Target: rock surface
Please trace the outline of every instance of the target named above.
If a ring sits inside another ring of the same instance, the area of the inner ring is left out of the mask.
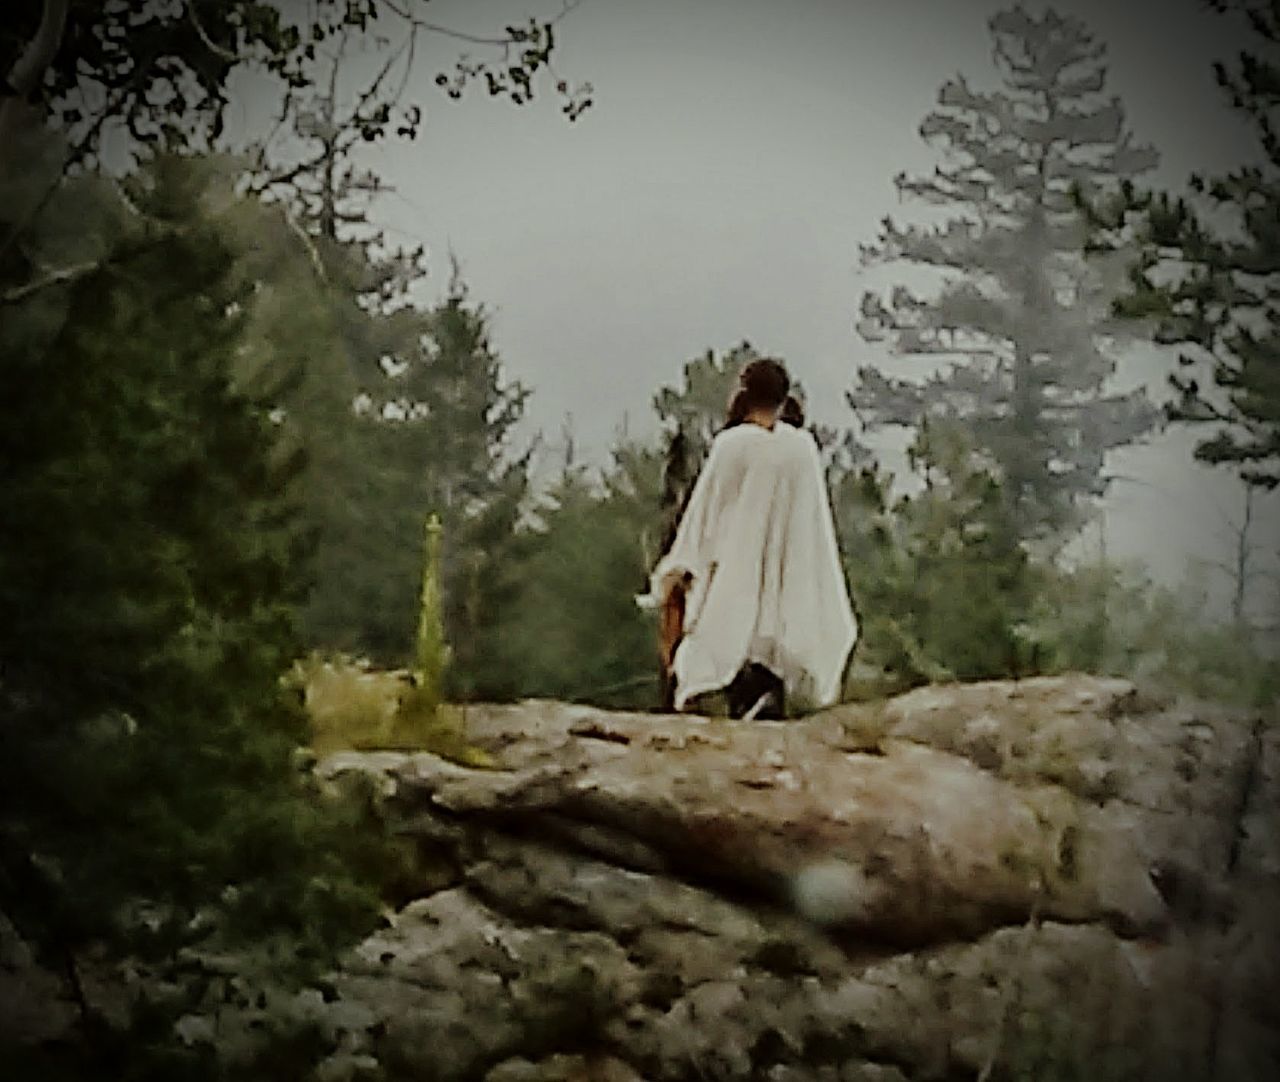
[[[843,706],[800,722],[767,723],[619,713],[546,702],[471,709],[468,732],[499,768],[468,770],[427,754],[337,753],[317,767],[333,792],[373,781],[386,819],[419,842],[424,894],[357,949],[335,977],[335,1032],[344,1050],[325,1066],[335,1079],[374,1062],[392,1079],[791,1079],[1132,1078],[1273,1079],[1280,1076],[1280,729],[1267,719],[1151,698],[1124,681],[1073,677],[924,688],[877,706]]]
[[[1280,725],[1274,718],[1161,699],[1120,680],[1071,677],[923,688],[878,705],[842,706],[797,722],[734,722],[682,716],[617,713],[547,701],[468,708],[469,737],[497,766],[472,770],[427,753],[339,752],[314,767],[332,800],[371,794],[387,824],[413,841],[410,901],[347,956],[321,989],[188,1017],[179,1028],[191,1041],[216,1040],[225,1057],[251,1053],[256,1029],[287,1016],[319,1028],[334,1051],[320,1066],[316,1082],[419,1080],[510,1082],[624,1082],[693,1079],[859,1082],[1108,1079],[1274,1081],[1280,1072]]]

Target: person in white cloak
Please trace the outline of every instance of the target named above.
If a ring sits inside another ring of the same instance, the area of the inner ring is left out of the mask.
[[[736,403],[743,423],[731,423],[716,435],[670,546],[651,574],[648,604],[660,604],[672,589],[686,589],[683,634],[672,658],[675,709],[681,710],[702,693],[739,687],[748,673],[764,670],[778,685],[777,699],[798,699],[819,707],[837,700],[845,664],[857,638],[857,625],[840,563],[830,505],[817,446],[808,431],[777,421],[790,381],[776,361],[757,361],[746,367]],[[782,702],[768,703],[764,695],[747,714],[781,716]]]

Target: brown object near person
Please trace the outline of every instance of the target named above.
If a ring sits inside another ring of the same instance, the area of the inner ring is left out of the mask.
[[[663,597],[660,611],[659,638],[661,709],[667,712],[674,710],[675,683],[672,668],[675,652],[683,635],[687,593],[691,578],[687,573],[668,589]]]

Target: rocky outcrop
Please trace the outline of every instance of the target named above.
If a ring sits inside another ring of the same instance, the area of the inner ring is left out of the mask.
[[[472,709],[468,731],[498,767],[474,771],[426,754],[340,753],[317,766],[333,794],[372,784],[386,819],[418,844],[422,894],[354,952],[331,981],[333,1035],[342,1048],[324,1068],[334,1078],[376,1067],[388,1077],[448,1079],[646,1079],[1275,1078],[1280,1070],[1280,894],[1280,732],[1265,719],[1145,696],[1127,682],[1078,677],[924,688],[877,706],[844,706],[796,723],[767,723],[619,713],[545,702]]]
[[[468,735],[495,766],[474,770],[427,753],[339,752],[314,765],[328,799],[371,799],[385,822],[411,844],[402,906],[319,985],[299,994],[249,988],[257,978],[233,976],[238,993],[180,1022],[183,1039],[214,1044],[227,1061],[251,1057],[262,1035],[305,1024],[329,1051],[314,1078],[510,1082],[742,1079],[880,1082],[1082,1078],[1267,1082],[1280,1076],[1280,732],[1276,719],[1159,698],[1122,681],[1070,676],[1012,682],[926,687],[877,705],[845,705],[797,722],[747,722],[612,712],[548,701],[469,708]]]

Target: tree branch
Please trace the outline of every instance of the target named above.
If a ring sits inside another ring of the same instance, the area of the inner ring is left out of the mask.
[[[239,54],[220,45],[211,39],[200,22],[196,13],[197,0],[187,0],[187,13],[190,22],[201,42],[214,54],[234,64],[241,62],[243,58]]]
[[[0,304],[7,305],[16,304],[39,292],[55,286],[68,283],[96,270],[102,265],[97,262],[87,262],[52,271],[37,279],[6,291],[0,295]]]
[[[509,36],[498,38],[473,35],[422,19],[412,13],[404,6],[391,0],[382,0],[386,7],[414,27],[456,40],[472,44],[507,47],[519,41]],[[556,25],[567,15],[579,6],[583,0],[566,0],[560,12],[549,21],[549,25]]]
[[[70,0],[45,0],[40,24],[34,37],[7,74],[8,85],[18,97],[25,98],[32,94],[38,86],[46,70],[56,55],[64,30]]]
[[[11,132],[19,111],[39,86],[47,69],[56,55],[63,36],[70,0],[45,0],[40,23],[35,35],[4,78],[12,95],[0,100],[0,153],[8,157]]]

